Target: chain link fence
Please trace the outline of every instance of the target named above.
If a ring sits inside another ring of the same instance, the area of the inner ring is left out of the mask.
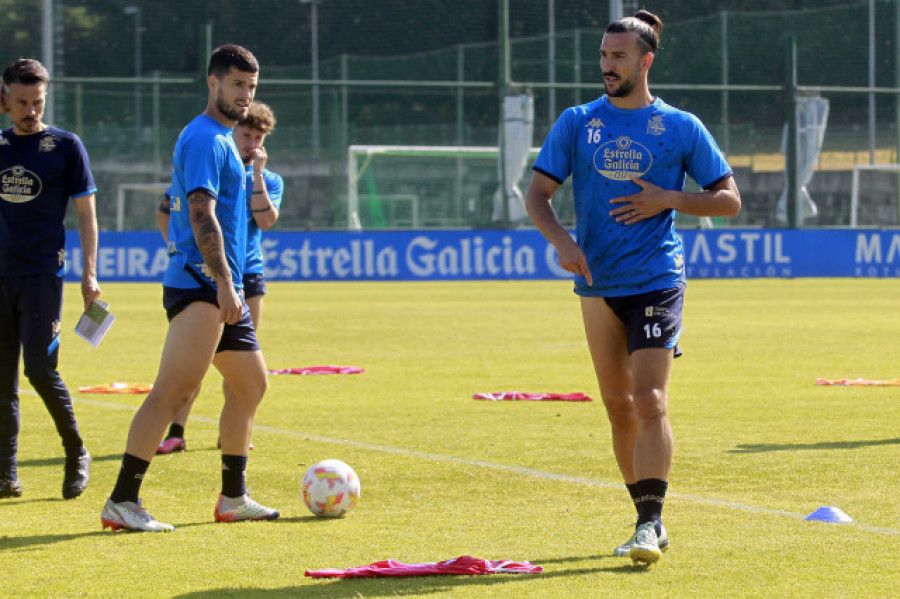
[[[101,228],[153,229],[156,192],[131,186],[167,182],[171,171],[171,150],[182,127],[206,106],[205,63],[209,50],[222,43],[240,43],[254,50],[262,65],[258,98],[273,106],[279,124],[267,142],[271,168],[284,176],[286,185],[280,229],[345,229],[348,225],[347,202],[351,184],[360,198],[360,226],[372,228],[516,226],[492,220],[492,205],[499,177],[496,157],[407,153],[373,158],[358,178],[348,177],[348,147],[357,145],[494,147],[498,145],[502,62],[496,1],[475,1],[464,10],[440,3],[364,2],[337,0],[183,3],[175,13],[164,9],[168,3],[96,2],[87,7],[56,0],[53,23],[55,46],[52,124],[78,132],[86,144],[99,188],[98,207]],[[651,90],[671,104],[697,114],[707,125],[734,166],[745,209],[729,226],[781,226],[775,207],[785,185],[785,126],[788,119],[788,40],[796,39],[798,92],[827,98],[830,109],[822,150],[807,189],[819,212],[803,226],[848,226],[851,221],[851,174],[856,163],[898,163],[900,0],[877,0],[874,5],[874,35],[870,35],[869,2],[805,2],[802,9],[761,12],[724,11],[693,15],[683,8],[669,19],[661,2],[643,3],[666,20],[661,47],[651,71]],[[511,91],[534,96],[533,146],[539,147],[560,111],[602,95],[598,51],[608,15],[606,3],[573,0],[551,12],[553,1],[510,0],[509,74]],[[859,174],[858,225],[899,226],[897,173],[864,171]],[[26,34],[11,37],[3,56],[7,63],[18,55],[41,56],[40,1],[12,2],[6,27]],[[564,220],[573,219],[568,184],[555,202]],[[124,215],[117,213],[117,193],[123,189]],[[681,226],[700,226],[697,220],[679,217]],[[530,168],[518,187],[527,188]]]

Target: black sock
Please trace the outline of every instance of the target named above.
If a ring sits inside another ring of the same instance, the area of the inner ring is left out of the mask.
[[[654,522],[661,523],[661,514],[668,485],[666,481],[659,479],[644,479],[637,481],[636,485],[639,497],[637,501],[638,513],[638,526],[647,522]],[[656,532],[660,532],[658,524]]]
[[[245,475],[247,460],[247,456],[233,455],[223,455],[221,456],[222,462],[222,493],[225,497],[234,498],[242,496],[246,493],[245,480]]]
[[[110,497],[113,502],[118,503],[128,501],[137,503],[138,501],[140,488],[144,477],[149,467],[150,462],[139,458],[130,454],[126,453],[123,456],[122,463],[116,484]]]
[[[174,422],[170,426],[166,438],[184,438],[184,426],[178,424]]]
[[[638,492],[638,487],[636,483],[626,483],[625,485],[628,491],[636,510],[638,509],[638,500],[640,496]]]

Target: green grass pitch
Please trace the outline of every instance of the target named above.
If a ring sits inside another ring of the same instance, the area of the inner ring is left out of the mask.
[[[657,565],[643,569],[609,553],[630,535],[634,514],[614,465],[607,423],[588,356],[576,297],[567,282],[271,283],[259,337],[270,368],[337,364],[364,367],[364,375],[273,376],[256,422],[247,480],[260,502],[282,509],[280,521],[216,525],[212,516],[220,482],[216,422],[221,403],[219,374],[210,371],[187,428],[188,452],[155,458],[141,492],[151,514],[178,527],[172,534],[111,533],[100,529],[100,510],[114,483],[129,424],[143,396],[81,394],[77,387],[117,381],[153,382],[166,328],[159,285],[105,283],[103,296],[118,319],[102,346],[94,350],[72,333],[79,310],[78,286],[67,284],[60,371],[75,396],[78,421],[94,458],[91,483],[82,498],[66,502],[60,496],[63,462],[59,440],[44,407],[23,378],[21,396],[20,476],[24,497],[0,501],[0,594],[11,596],[177,597],[628,597],[873,597],[894,595],[900,581],[900,387],[816,387],[815,378],[898,378],[900,280],[792,280],[692,281],[688,284],[681,358],[675,362],[669,404],[677,451],[664,515],[672,546]],[[527,560],[545,567],[543,574],[316,581],[303,576],[306,569],[353,567],[389,558],[412,563],[444,560],[464,554],[491,559]],[[330,457],[352,464],[363,482],[357,510],[340,520],[316,520],[303,507],[298,484],[307,466]],[[592,403],[475,401],[472,393],[493,391],[585,392],[599,400]],[[843,526],[802,520],[820,506],[838,506],[855,520]]]

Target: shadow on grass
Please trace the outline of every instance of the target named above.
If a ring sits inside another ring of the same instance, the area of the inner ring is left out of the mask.
[[[34,546],[45,545],[101,535],[105,535],[112,539],[119,535],[146,535],[167,534],[169,533],[148,533],[129,531],[94,530],[87,532],[37,535],[20,537],[0,536],[0,552],[12,550],[18,550]],[[266,523],[252,522],[244,522],[229,524],[227,526],[251,525],[256,526],[265,525],[276,526],[282,523],[311,522],[328,521],[314,516],[304,517],[282,518]],[[174,525],[176,530],[204,526],[224,526],[211,520],[206,520],[199,522],[178,523]],[[63,498],[40,498],[42,499],[16,500],[4,500],[0,505],[14,505],[26,502],[56,501],[63,502]]]
[[[40,546],[103,535],[112,535],[109,531],[96,530],[89,532],[36,535],[30,536],[14,537],[4,536],[0,537],[0,552],[20,550],[35,546]]]
[[[335,519],[319,518],[311,515],[309,516],[279,517],[277,519],[264,522],[263,524],[271,526],[275,526],[292,523],[300,523],[309,524],[326,523]],[[211,521],[207,521],[179,524],[175,524],[176,530],[180,528],[187,528],[212,524],[221,525],[225,525]],[[229,526],[240,525],[253,525],[257,526],[261,523],[257,521],[246,521],[242,522],[228,523]]]
[[[42,458],[38,459],[20,460],[17,462],[19,467],[44,466],[63,466],[65,462],[65,456],[57,456],[59,457]],[[91,455],[92,463],[112,461],[121,461],[123,453],[118,453],[99,456]]]
[[[339,598],[411,596],[451,592],[458,589],[525,583],[538,579],[542,580],[605,573],[630,575],[646,573],[649,568],[645,566],[635,566],[630,563],[623,563],[622,558],[601,558],[601,561],[614,560],[616,565],[600,565],[592,567],[574,568],[529,574],[498,574],[467,576],[450,575],[317,580],[316,584],[268,589],[247,589],[223,588],[187,593],[174,596],[181,598],[198,599],[226,597],[289,597],[311,598],[328,597]],[[593,559],[576,557],[545,561],[544,563]],[[522,588],[523,597],[529,592]],[[540,560],[531,563],[541,565]]]
[[[25,497],[15,498],[5,498],[0,501],[0,509],[4,506],[12,506],[29,503],[60,502],[70,501],[64,499],[61,497],[45,497],[33,498],[26,495]]]
[[[889,445],[900,445],[900,438],[894,438],[890,439],[812,443],[807,444],[799,443],[777,444],[744,444],[738,445],[732,449],[727,450],[728,453],[756,453],[778,451],[834,450],[855,449],[865,447],[869,447]]]
[[[0,536],[0,551],[24,549],[32,546],[45,545],[90,537],[103,536],[113,539],[120,535],[157,535],[170,533],[162,533],[140,532],[122,530],[116,531],[103,529],[85,532],[39,535],[16,537]],[[175,524],[175,533],[180,529],[204,526],[224,526],[211,520]],[[272,521],[270,525],[276,525],[280,522],[289,522],[295,519],[281,519]],[[62,499],[49,498],[29,501],[65,501]],[[228,524],[228,526],[236,526],[249,523],[242,523]],[[254,522],[253,526],[260,526],[260,522]]]
[[[68,501],[60,497],[40,497],[34,498],[28,496],[28,488],[26,487],[24,497],[20,498],[5,498],[0,501],[0,507],[29,503],[54,502],[59,502]],[[23,460],[18,461],[18,467],[44,467],[57,466],[61,468],[65,465],[65,457],[58,457]],[[122,454],[111,454],[103,456],[92,456],[92,464],[100,462],[121,460]]]
[[[47,466],[63,466],[65,462],[65,457],[61,455],[60,456],[36,459],[20,460],[17,463],[19,467],[25,467],[34,466],[38,467]],[[154,460],[160,459],[164,459],[181,454],[194,453],[215,452],[219,453],[221,450],[214,446],[207,447],[198,447],[179,452],[174,452],[170,454],[161,454],[154,456]],[[92,463],[115,461],[121,461],[125,451],[117,453],[99,456],[91,454]]]

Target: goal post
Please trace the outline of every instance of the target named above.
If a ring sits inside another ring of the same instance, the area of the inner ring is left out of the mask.
[[[852,168],[850,205],[850,226],[855,229],[858,225],[859,219],[860,176],[861,172],[879,172],[894,173],[900,175],[900,164],[855,164]],[[898,177],[898,186],[900,186],[900,177]],[[900,211],[900,204],[898,204],[898,211]]]
[[[451,190],[455,198],[455,204],[459,205],[464,176],[468,178],[473,165],[477,164],[482,174],[481,183],[489,182],[495,187],[499,185],[499,171],[498,160],[500,153],[498,146],[442,146],[412,145],[349,145],[347,153],[347,226],[349,230],[362,230],[360,185],[364,178],[372,175],[375,159],[385,157],[398,159],[398,163],[404,165],[403,182],[398,188],[374,195],[371,189],[368,197],[389,202],[392,207],[407,201],[413,213],[413,227],[417,227],[427,214],[427,207],[422,204],[430,198],[422,198],[423,193],[414,191],[418,186],[416,180],[425,188],[423,182],[426,177],[440,179],[442,189]],[[529,156],[532,160],[539,152],[541,148],[530,148]],[[370,188],[375,186],[370,180]]]
[[[117,189],[116,210],[116,231],[123,231],[125,228],[125,214],[126,194],[130,191],[135,191],[143,193],[153,193],[155,201],[152,203],[154,215],[158,204],[158,197],[169,188],[170,183],[124,183],[118,185]]]

